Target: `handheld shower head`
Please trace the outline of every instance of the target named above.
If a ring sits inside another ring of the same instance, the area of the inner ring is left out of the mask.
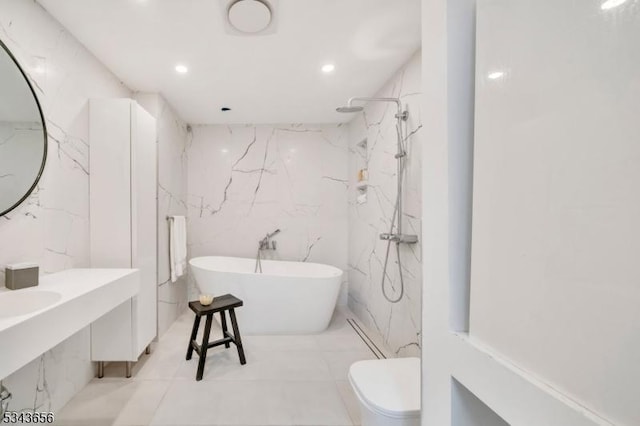
[[[360,112],[364,110],[365,109],[361,106],[343,106],[336,108],[336,111],[342,113],[351,113]]]

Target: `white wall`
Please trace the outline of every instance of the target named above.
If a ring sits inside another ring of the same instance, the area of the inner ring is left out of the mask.
[[[418,356],[420,352],[420,318],[422,283],[421,244],[401,245],[401,259],[405,289],[403,298],[396,304],[389,303],[382,295],[381,282],[387,242],[379,239],[380,233],[389,233],[397,191],[397,161],[394,156],[397,152],[395,104],[371,102],[349,124],[349,306],[367,327],[380,335],[391,353],[400,356]],[[375,96],[382,97],[398,97],[409,112],[409,119],[404,123],[407,152],[403,197],[403,233],[421,235],[421,148],[423,143],[421,109],[421,56],[419,51],[409,60]],[[391,245],[385,287],[388,295],[395,299],[399,293],[400,286],[395,245]],[[360,191],[356,190],[358,169],[367,168],[369,176],[366,203],[360,204],[356,199]],[[357,145],[367,138],[367,150]]]
[[[267,233],[281,228],[281,233],[274,238],[278,244],[276,252],[264,253],[280,259],[325,263],[347,270],[347,198],[348,190],[347,167],[347,134],[345,125],[297,125],[274,125],[194,126],[192,140],[188,150],[189,163],[188,180],[188,232],[190,257],[213,255],[226,256],[255,257],[259,241]],[[346,303],[346,273],[343,285],[342,302]]]
[[[0,3],[0,37],[16,57],[30,77],[43,108],[48,132],[49,153],[43,176],[34,193],[18,208],[0,219],[0,277],[4,283],[4,266],[9,263],[32,261],[39,262],[41,273],[50,273],[69,268],[88,266],[89,245],[88,160],[88,99],[92,97],[128,97],[132,94],[75,39],[35,2],[20,0],[5,0]],[[5,384],[14,396],[10,406],[10,410],[33,409],[48,411],[60,408],[94,376],[94,370],[89,358],[89,330],[86,328],[6,379]]]
[[[458,87],[467,86],[474,70],[467,65],[474,54],[475,0],[423,0],[423,58],[423,90],[425,143],[423,154],[423,249],[424,255],[422,424],[430,426],[452,425],[452,409],[464,402],[459,392],[452,392],[453,378],[470,391],[475,397],[511,425],[549,425],[558,426],[591,425],[637,424],[624,404],[638,394],[632,390],[606,409],[615,411],[596,413],[607,379],[605,371],[616,375],[619,368],[626,368],[628,375],[615,381],[619,385],[636,383],[637,362],[617,366],[610,362],[591,365],[602,374],[594,376],[588,368],[581,373],[594,384],[590,401],[580,400],[545,376],[539,365],[528,369],[521,359],[512,359],[485,337],[494,333],[485,328],[485,335],[476,337],[476,321],[492,319],[499,335],[505,328],[511,330],[511,341],[502,340],[503,348],[515,349],[539,332],[532,323],[533,334],[510,328],[526,314],[530,304],[540,303],[557,320],[556,327],[561,330],[574,319],[567,306],[580,307],[589,284],[560,307],[554,299],[568,288],[545,291],[544,283],[505,300],[515,289],[473,285],[471,335],[465,334],[469,285],[451,273],[452,266],[468,267],[469,254],[459,242],[472,238],[470,233],[445,232],[456,227],[469,227],[465,220],[449,211],[457,200],[464,200],[470,188],[461,184],[472,170],[467,160],[455,154],[469,144],[464,132],[451,131],[457,126],[469,127],[473,95]],[[585,194],[584,184],[591,184],[588,194],[602,195],[597,185],[603,184],[613,200],[622,192],[610,182],[631,169],[609,167],[612,155],[628,144],[614,132],[607,133],[608,148],[599,151],[601,169],[590,169],[594,149],[593,136],[581,135],[588,143],[567,153],[563,146],[576,140],[575,132],[587,128],[597,135],[597,131],[566,112],[566,98],[557,103],[536,101],[537,90],[549,97],[551,86],[537,86],[555,72],[562,83],[555,86],[555,96],[572,93],[574,109],[594,100],[592,90],[599,86],[606,102],[628,102],[629,112],[639,110],[632,94],[636,86],[628,78],[638,61],[625,51],[638,36],[628,38],[617,32],[597,33],[597,29],[619,27],[621,31],[638,21],[622,8],[610,15],[603,15],[598,2],[540,2],[479,0],[480,29],[485,6],[493,9],[496,19],[483,28],[495,37],[492,45],[512,48],[497,50],[492,66],[503,67],[530,54],[533,61],[528,67],[509,68],[500,93],[492,90],[494,103],[477,110],[479,121],[493,114],[493,121],[477,122],[478,130],[518,134],[514,119],[522,119],[533,134],[546,126],[544,115],[564,111],[564,125],[555,129],[570,140],[558,142],[558,148],[533,162],[519,162],[520,169],[511,166],[512,153],[518,152],[519,138],[486,138],[483,143],[502,145],[502,150],[484,158],[477,150],[475,160],[485,177],[494,175],[488,164],[498,156],[505,160],[494,165],[498,180],[481,183],[484,210],[490,208],[486,195],[507,199],[500,190],[512,180],[521,182],[510,195],[514,200],[533,193],[522,191],[523,183],[534,186],[549,175],[531,173],[534,166],[556,165],[559,157],[573,160],[566,170],[576,172],[557,175],[559,187],[547,186],[550,194],[560,190],[577,193],[555,201],[574,201]],[[529,243],[533,248],[550,235],[544,223],[555,224],[564,217],[559,205],[537,225],[537,233],[523,242],[522,230],[511,223],[532,217],[520,207],[503,203],[495,218],[486,213],[482,217],[499,238],[492,239],[508,262]],[[622,285],[605,298],[610,303],[595,311],[598,327],[619,315],[617,309],[625,310],[630,296],[637,304],[638,296]],[[544,341],[537,341],[548,360],[554,358],[556,366],[571,374],[573,366],[585,366],[579,358],[567,359]],[[503,258],[498,264],[487,244],[489,232],[481,234],[486,250],[479,254],[474,246],[473,256],[482,256],[494,266],[491,271],[499,283],[506,284],[500,273],[508,269]],[[575,254],[593,253],[599,250],[598,228],[588,231],[588,244],[576,245]],[[502,248],[505,226],[520,233],[512,254]],[[615,39],[607,53],[584,66],[583,52],[596,52]],[[615,65],[597,81],[582,87],[584,93],[566,86],[580,86],[591,79],[591,73]],[[580,268],[565,258],[551,266],[581,274]],[[637,342],[628,335],[626,340],[618,339],[611,343],[633,351]],[[532,142],[532,150],[541,149],[553,135],[544,134]],[[568,231],[587,222],[578,220],[556,234],[556,241],[564,239]],[[618,117],[604,116],[631,125],[626,111],[615,107]],[[507,94],[513,79],[518,82],[524,72],[528,82]],[[565,72],[573,61],[583,66],[568,78]],[[600,349],[590,348],[581,354],[590,362]],[[574,330],[583,337],[599,330],[584,328]],[[478,92],[489,96],[489,88],[478,87],[488,82],[477,80]],[[515,278],[508,283],[517,289],[524,280]],[[514,306],[521,307],[512,317],[503,315]],[[627,355],[618,350],[610,356],[624,360]],[[622,212],[631,206],[618,204],[612,211]],[[638,135],[638,128],[626,128],[628,135]],[[594,185],[591,173],[600,174],[601,180]],[[541,352],[534,347],[528,356],[540,356]],[[478,39],[478,52],[487,47]],[[483,305],[497,311],[476,310]],[[635,230],[633,223],[626,222],[631,233]],[[484,77],[489,69],[477,68]],[[635,203],[635,193],[625,201]],[[498,306],[499,301],[506,301],[511,306]],[[622,327],[638,323],[637,317]],[[623,272],[615,270],[607,280]],[[473,257],[474,268],[482,262]],[[585,213],[582,220],[595,217]],[[638,157],[628,156],[630,164]],[[595,263],[608,260],[605,255]],[[567,7],[577,8],[567,14]],[[538,202],[529,206],[537,210]]]
[[[600,10],[600,2],[542,2],[495,0],[478,3],[476,120],[470,334],[574,399],[619,425],[640,425],[640,410],[637,387],[640,382],[640,272],[638,257],[640,250],[640,154],[638,113],[640,109],[640,9],[632,2],[611,10]],[[505,77],[491,81],[486,75],[493,70],[505,70]]]
[[[448,56],[449,33],[455,27],[461,37],[469,32],[469,22],[462,21],[455,25],[448,22],[448,8],[455,2],[448,0],[422,0],[422,56],[424,60],[422,68],[423,114],[423,136],[427,142],[423,147],[422,199],[423,213],[422,233],[423,267],[422,320],[422,424],[428,426],[451,426],[452,396],[451,388],[453,363],[457,355],[452,347],[449,318],[451,314],[450,301],[456,298],[450,297],[449,260],[462,257],[449,250],[449,152],[452,144],[449,140],[448,123],[458,121],[466,124],[465,115],[448,110],[449,104],[448,81],[452,79],[464,77],[464,72],[447,65]],[[468,49],[459,51],[463,57],[472,53]]]
[[[181,277],[174,283],[170,280],[168,223],[167,216],[172,215],[187,216],[187,155],[186,150],[190,135],[187,130],[187,125],[174,111],[161,95],[153,93],[136,93],[134,99],[156,118],[157,127],[158,179],[157,193],[158,197],[158,252],[158,337],[161,337],[170,326],[187,307],[188,285],[186,276]]]

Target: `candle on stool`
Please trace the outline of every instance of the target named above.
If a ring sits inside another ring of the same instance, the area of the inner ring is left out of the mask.
[[[205,294],[201,294],[199,297],[199,301],[201,305],[205,306],[210,305],[213,301],[214,297],[211,295]]]

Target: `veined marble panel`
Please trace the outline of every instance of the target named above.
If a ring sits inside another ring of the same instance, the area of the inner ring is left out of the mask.
[[[73,267],[84,267],[89,265],[89,199],[88,130],[88,99],[94,97],[131,97],[131,92],[35,1],[3,0],[0,4],[0,38],[9,48],[28,75],[43,108],[47,127],[49,148],[46,166],[42,178],[31,196],[19,207],[0,219],[0,253],[0,285],[4,284],[4,265],[26,261],[38,262],[42,274],[50,273]],[[9,408],[13,410],[58,410],[93,377],[94,373],[90,360],[89,329],[84,329],[4,380],[13,395]]]
[[[394,157],[397,152],[396,104],[371,102],[349,125],[349,210],[349,307],[370,328],[379,333],[390,350],[398,356],[420,356],[422,275],[422,256],[420,244],[400,245],[400,263],[393,243],[390,248],[385,287],[388,294],[394,299],[400,293],[399,265],[401,265],[404,282],[404,297],[396,304],[389,303],[382,295],[381,284],[387,247],[387,242],[379,239],[380,233],[389,233],[397,195],[397,161]],[[421,117],[420,113],[421,61],[419,52],[406,64],[376,96],[381,97],[399,97],[409,113],[409,119],[403,123],[407,154],[404,179],[402,224],[404,233],[421,236]],[[368,169],[367,202],[358,204],[357,176],[360,169]],[[366,148],[362,143],[366,138]]]
[[[161,95],[154,93],[136,93],[134,97],[138,103],[156,118],[157,127],[158,161],[158,173],[157,202],[158,212],[158,336],[162,336],[169,327],[187,307],[187,292],[188,288],[186,276],[181,277],[173,284],[170,279],[169,258],[169,225],[166,216],[175,215],[187,216],[186,196],[187,192],[187,142],[191,136],[187,129],[187,124],[175,113],[171,107]]]
[[[264,253],[276,259],[325,263],[347,270],[347,207],[348,185],[347,168],[348,154],[346,125],[278,125],[196,126],[193,130],[193,139],[189,147],[188,197],[190,257],[209,255],[256,257],[259,239],[278,228],[282,232],[273,239],[277,241],[277,250]],[[346,304],[346,283],[341,300]]]
[[[0,121],[0,211],[9,208],[24,195],[25,191],[31,187],[38,174],[42,162],[43,152],[43,131],[41,122],[30,122]]]

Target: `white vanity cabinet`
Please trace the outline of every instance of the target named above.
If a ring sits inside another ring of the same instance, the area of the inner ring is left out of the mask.
[[[135,268],[140,270],[140,290],[138,295],[122,304],[92,324],[91,329],[91,352],[93,361],[135,361],[157,335],[157,183],[156,128],[155,119],[132,99],[92,99],[89,106],[90,124],[90,253],[92,268]]]

